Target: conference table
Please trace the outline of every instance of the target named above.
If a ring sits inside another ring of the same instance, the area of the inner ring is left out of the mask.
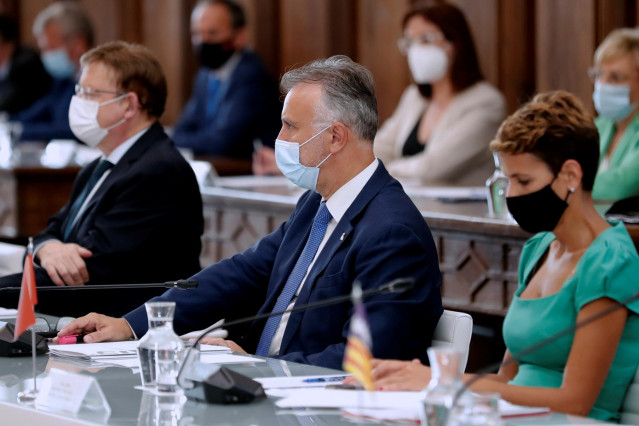
[[[98,382],[111,408],[111,414],[94,413],[86,410],[77,415],[50,412],[17,403],[17,392],[32,388],[31,357],[17,358],[0,358],[0,425],[74,425],[78,424],[139,425],[235,425],[344,425],[356,423],[385,424],[342,417],[340,411],[335,409],[280,409],[275,404],[276,398],[271,397],[246,404],[228,405],[216,405],[193,401],[174,396],[158,395],[139,389],[141,383],[139,373],[134,373],[131,368],[117,367],[97,368],[84,361],[66,361],[40,354],[37,358],[37,373],[40,384],[46,372],[53,368],[90,376]],[[226,365],[231,369],[250,377],[299,376],[334,374],[339,372],[335,370],[289,362],[269,360],[271,362],[262,362]],[[543,415],[506,419],[506,425],[584,424],[599,423],[590,419],[554,413]]]

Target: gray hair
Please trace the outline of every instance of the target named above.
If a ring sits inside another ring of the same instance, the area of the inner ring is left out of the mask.
[[[91,22],[81,6],[77,3],[73,1],[63,1],[54,3],[41,11],[37,16],[33,25],[33,34],[37,37],[44,31],[44,27],[52,22],[59,24],[63,39],[75,35],[82,35],[90,47],[94,44],[94,34]]]
[[[371,72],[365,67],[352,61],[348,56],[337,55],[326,59],[315,60],[295,69],[290,70],[283,75],[280,85],[281,92],[286,94],[294,87],[299,84],[320,84],[322,88],[322,101],[315,108],[314,126],[325,126],[335,122],[341,122],[354,131],[363,139],[373,141],[379,124],[374,80]]]

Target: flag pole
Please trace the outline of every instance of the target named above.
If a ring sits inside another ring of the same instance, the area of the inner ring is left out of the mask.
[[[36,351],[36,333],[34,325],[32,323],[31,328],[32,369],[33,381],[33,388],[34,389],[18,393],[18,401],[22,403],[34,403],[38,393],[37,386]],[[29,259],[31,263],[29,266],[32,270],[33,266],[33,238],[29,236],[29,242],[27,248],[27,259]],[[23,271],[23,275],[27,273],[26,266],[27,266],[25,262],[25,270]]]

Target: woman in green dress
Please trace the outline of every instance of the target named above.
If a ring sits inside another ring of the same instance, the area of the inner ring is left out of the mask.
[[[630,297],[639,290],[639,260],[635,247],[623,224],[608,222],[595,211],[591,193],[598,164],[598,133],[592,119],[578,99],[569,93],[558,91],[538,95],[504,122],[490,148],[499,153],[503,169],[510,182],[507,201],[511,213],[523,229],[537,233],[523,248],[519,270],[519,285],[502,328],[507,349],[505,361],[514,356],[516,362],[505,362],[497,374],[485,376],[473,383],[472,390],[499,392],[504,399],[516,404],[549,407],[554,411],[588,416],[607,421],[618,420],[621,403],[639,363],[639,302],[635,301],[529,354],[519,357],[517,353]],[[430,369],[416,362],[374,360],[374,377],[378,388],[384,390],[419,390],[426,386],[430,378]]]
[[[600,136],[600,160],[597,175],[592,193],[595,199],[617,200],[639,195],[639,28],[623,28],[612,31],[596,50],[594,58],[594,67],[589,71],[594,82],[593,101],[599,116],[594,120]]]

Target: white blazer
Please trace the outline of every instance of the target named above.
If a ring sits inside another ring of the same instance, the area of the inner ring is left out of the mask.
[[[407,138],[426,109],[428,101],[422,97],[416,85],[409,86],[404,92],[396,109],[391,117],[386,120],[378,132],[374,142],[374,153],[383,161],[391,175],[397,178],[420,178],[424,185],[463,186],[482,186],[495,169],[489,146],[506,114],[506,106],[504,98],[498,90],[486,82],[478,82],[458,94],[452,101],[432,133],[423,152],[409,157],[402,157],[402,150]]]

